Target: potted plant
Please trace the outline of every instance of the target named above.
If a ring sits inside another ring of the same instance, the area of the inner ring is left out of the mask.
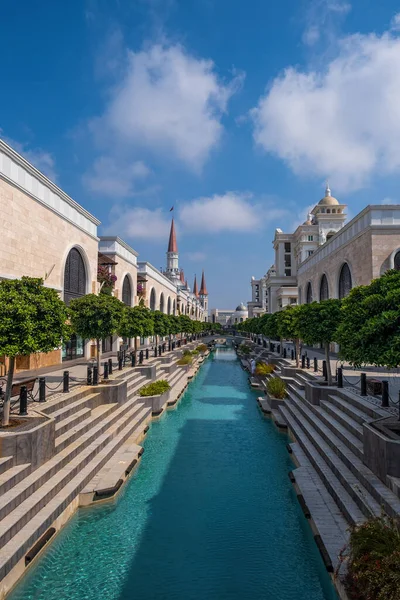
[[[167,380],[159,380],[148,384],[139,389],[139,396],[146,398],[146,402],[152,409],[152,414],[155,415],[161,414],[163,411],[165,406],[169,399],[171,387]]]
[[[189,371],[193,361],[193,357],[192,357],[190,352],[188,351],[190,353],[186,354],[184,353],[182,357],[177,361],[177,365],[184,367],[186,371]]]
[[[269,403],[272,409],[275,409],[282,405],[287,394],[286,389],[286,384],[280,377],[274,377],[268,380],[267,387],[267,395]]]
[[[275,369],[275,366],[270,364],[259,362],[256,366],[255,374],[260,377],[264,377],[272,374]]]
[[[199,353],[204,354],[207,352],[208,348],[206,344],[199,344],[196,349]]]

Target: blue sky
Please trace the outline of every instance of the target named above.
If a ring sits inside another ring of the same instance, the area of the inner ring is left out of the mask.
[[[351,217],[368,204],[399,203],[400,141],[400,2],[368,0],[282,0],[278,2],[257,0],[71,0],[62,3],[53,1],[5,0],[0,9],[0,48],[2,59],[0,106],[0,135],[103,222],[99,233],[118,234],[157,267],[164,266],[171,206],[175,206],[181,264],[190,283],[205,268],[211,306],[230,308],[249,299],[251,275],[262,276],[273,261],[272,241],[275,227],[290,231],[305,218],[308,209],[324,195],[324,182],[328,177],[333,194],[348,205]]]

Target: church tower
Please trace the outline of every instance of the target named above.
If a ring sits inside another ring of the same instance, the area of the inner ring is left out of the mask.
[[[208,313],[208,293],[205,280],[204,269],[202,273],[201,285],[199,294],[200,300],[206,314]]]
[[[179,268],[179,256],[176,237],[175,227],[174,223],[174,219],[172,219],[169,240],[167,255],[167,265],[165,274],[172,281],[177,284],[180,282],[180,278],[181,276]]]

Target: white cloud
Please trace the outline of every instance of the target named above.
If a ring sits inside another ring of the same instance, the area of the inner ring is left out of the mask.
[[[308,46],[314,46],[317,42],[322,41],[329,44],[335,36],[338,25],[341,21],[351,10],[351,4],[342,0],[311,0],[305,13],[305,30],[301,40]]]
[[[39,148],[31,148],[28,143],[24,142],[24,143],[19,142],[9,137],[3,136],[4,141],[27,160],[53,182],[56,182],[57,178],[55,167],[55,161],[52,154]],[[0,128],[0,135],[2,134],[2,130]]]
[[[320,31],[319,27],[312,25],[314,26],[311,26],[307,29],[306,30],[303,35],[303,41],[306,45],[311,46],[315,44],[320,38]]]
[[[400,13],[398,13],[394,15],[391,21],[391,30],[395,31],[399,31],[400,29]]]
[[[196,199],[182,206],[179,212],[179,218],[184,229],[188,231],[199,231],[207,233],[216,233],[224,231],[250,231],[258,229],[266,220],[271,220],[282,212],[272,208],[267,210],[259,204],[254,204],[251,200],[251,194],[235,192],[227,192],[222,195],[214,195],[210,197],[204,197]]]
[[[121,198],[129,196],[133,194],[135,190],[135,184],[149,175],[150,169],[141,161],[136,161],[130,164],[126,165],[108,156],[102,156],[96,159],[91,169],[83,177],[83,182],[86,188],[93,192],[99,193],[105,196],[117,197]]]
[[[128,52],[126,71],[121,81],[111,91],[109,104],[103,116],[92,121],[90,125],[99,143],[107,144],[111,141],[125,148],[141,146],[149,148],[156,153],[161,153],[176,157],[194,170],[199,170],[207,159],[211,150],[219,143],[223,130],[221,119],[227,109],[228,101],[243,80],[243,75],[235,76],[232,81],[226,84],[219,80],[213,62],[192,56],[182,46],[157,44],[136,53]]]
[[[398,205],[399,203],[399,201],[395,199],[388,197],[386,197],[382,199],[381,202],[382,205]]]
[[[400,38],[388,32],[381,36],[360,34],[341,39],[337,56],[328,63],[324,69],[305,71],[290,67],[274,80],[251,114],[254,125],[254,139],[261,147],[286,161],[295,173],[329,177],[335,189],[355,189],[366,185],[370,177],[376,174],[398,172],[400,168],[400,106],[398,99],[400,92]]]
[[[157,209],[151,210],[146,208],[138,207],[129,208],[122,206],[115,206],[111,212],[110,217],[110,224],[106,229],[106,233],[115,235],[117,233],[120,237],[134,240],[137,239],[144,239],[161,242],[165,244],[168,237],[170,226],[170,219],[163,213],[162,209]]]

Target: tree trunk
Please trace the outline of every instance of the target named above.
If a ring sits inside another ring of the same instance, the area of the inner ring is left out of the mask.
[[[330,387],[332,384],[332,377],[330,359],[330,347],[329,349],[330,344],[329,343],[325,343],[325,356],[326,360],[327,378],[327,382]]]
[[[136,335],[134,338],[134,348],[135,356],[137,352],[138,338]]]
[[[300,345],[300,341],[301,340],[297,339],[295,341],[296,360],[296,368],[299,368],[300,364],[300,356],[301,350]]]
[[[97,355],[97,364],[99,377],[100,379],[100,370],[101,354],[101,350],[100,339],[96,339]]]
[[[4,401],[3,408],[3,413],[2,426],[9,426],[10,405],[11,395],[11,391],[15,366],[15,356],[9,358],[9,370],[7,376],[6,388]]]

